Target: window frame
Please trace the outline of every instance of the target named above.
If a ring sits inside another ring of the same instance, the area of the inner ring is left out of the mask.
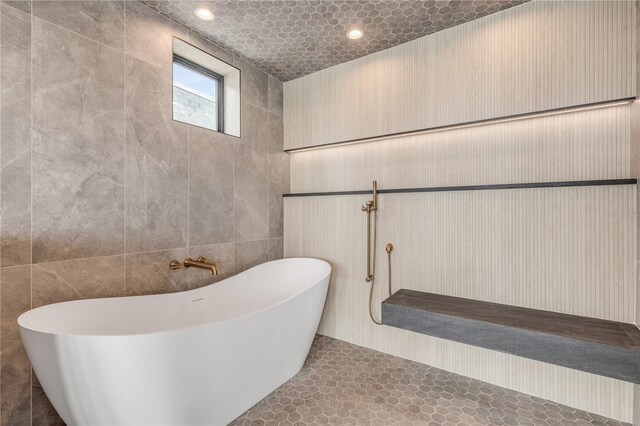
[[[217,81],[216,99],[217,115],[217,129],[212,129],[200,126],[190,123],[182,122],[185,124],[191,125],[208,129],[209,130],[224,133],[224,76],[213,71],[179,55],[174,53],[172,65],[173,63],[177,63],[182,66]],[[172,87],[174,82],[172,73]],[[173,107],[173,101],[172,103],[172,109]]]

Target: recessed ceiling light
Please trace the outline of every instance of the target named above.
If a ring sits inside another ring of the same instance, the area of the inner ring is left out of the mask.
[[[359,39],[363,37],[363,31],[362,31],[359,29],[352,29],[347,33],[347,37],[350,39]]]
[[[213,21],[215,17],[215,15],[211,10],[204,8],[199,7],[201,8],[196,8],[194,12],[197,17],[203,20],[209,21]]]

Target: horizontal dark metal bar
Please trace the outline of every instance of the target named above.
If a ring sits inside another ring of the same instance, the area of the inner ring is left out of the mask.
[[[630,185],[637,184],[637,178],[632,178],[628,179],[618,179],[596,180],[548,182],[527,183],[505,184],[461,186],[410,188],[386,189],[379,189],[377,194],[415,193],[438,192],[451,192],[468,191],[491,190],[520,189],[545,188],[574,187],[597,186],[620,185]],[[308,193],[293,193],[283,194],[283,197],[300,197],[323,196],[350,195],[361,195],[370,194],[372,190],[355,190],[351,191],[312,192]]]
[[[377,135],[341,141],[289,149],[285,149],[284,152],[291,153],[357,143],[365,142],[424,133],[440,131],[462,127],[476,126],[496,122],[530,118],[538,116],[565,112],[569,112],[600,107],[605,107],[610,104],[612,105],[625,102],[632,102],[637,98],[633,97],[621,98],[597,102],[575,105],[532,112],[522,113],[503,116],[444,125],[424,128],[381,135]]]

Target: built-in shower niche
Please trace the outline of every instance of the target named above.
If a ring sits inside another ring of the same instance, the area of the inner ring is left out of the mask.
[[[632,324],[507,305],[411,290],[401,289],[382,303],[382,321],[385,325],[548,363],[629,382],[640,384],[640,330]]]

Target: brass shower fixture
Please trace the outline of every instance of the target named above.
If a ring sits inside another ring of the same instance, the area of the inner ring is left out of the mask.
[[[372,200],[366,202],[361,208],[362,211],[367,213],[367,275],[365,279],[366,282],[373,282],[374,278],[375,262],[375,250],[376,224],[375,213],[377,210],[377,181],[372,181]],[[374,216],[373,225],[373,248],[372,245],[372,225],[371,216],[372,212]]]
[[[361,208],[361,210],[365,212],[370,213],[377,210],[377,181],[373,181],[372,200],[366,202]]]
[[[365,281],[370,284],[369,299],[369,314],[372,321],[377,325],[382,325],[382,321],[378,321],[374,316],[373,311],[373,296],[375,281],[375,262],[376,240],[376,233],[377,223],[376,212],[378,208],[377,201],[377,181],[372,181],[372,200],[366,202],[361,208],[362,211],[367,213],[367,274]],[[388,264],[388,286],[389,296],[392,296],[391,271],[391,253],[394,248],[393,244],[388,243],[385,248],[387,254]]]

